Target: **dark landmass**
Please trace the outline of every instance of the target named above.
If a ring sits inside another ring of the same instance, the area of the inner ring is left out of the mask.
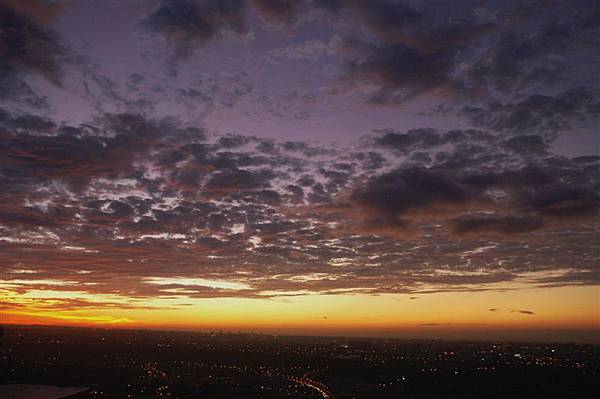
[[[91,389],[68,397],[72,399],[97,398],[421,398],[580,398],[593,397],[600,389],[600,346],[573,344],[547,344],[492,342],[456,342],[359,338],[299,337],[258,334],[210,333],[139,330],[125,330],[32,326],[5,326],[0,342],[0,384],[33,384],[59,386],[85,386]]]

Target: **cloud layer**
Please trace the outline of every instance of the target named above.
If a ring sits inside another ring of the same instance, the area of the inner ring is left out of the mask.
[[[578,144],[580,136],[598,140],[599,94],[596,79],[598,5],[583,1],[549,5],[468,3],[459,1],[453,11],[443,1],[427,6],[397,1],[263,1],[163,0],[153,9],[125,13],[136,41],[163,39],[169,52],[156,55],[145,47],[135,62],[126,57],[133,47],[89,45],[91,56],[68,42],[68,4],[49,2],[3,2],[0,6],[0,242],[3,309],[15,309],[152,308],[145,301],[158,298],[182,301],[198,298],[279,298],[310,294],[417,294],[597,284],[600,170],[598,150]],[[333,133],[319,141],[291,138],[286,128],[353,127],[353,114],[363,114],[370,124],[360,139],[341,139]],[[258,120],[283,131],[267,135],[247,135],[245,122]],[[228,47],[254,46],[249,58]],[[120,58],[112,63],[93,58],[115,52]],[[219,128],[233,120],[238,129]],[[393,123],[386,111],[402,115]],[[67,103],[68,117],[58,111]],[[509,310],[532,316],[531,310]]]
[[[77,291],[137,299],[161,297],[272,297],[316,293],[411,293],[456,290],[502,289],[520,281],[539,286],[593,284],[597,249],[599,163],[597,159],[570,159],[552,154],[535,140],[526,151],[513,149],[512,140],[480,131],[376,131],[362,148],[312,147],[310,143],[277,141],[234,135],[207,137],[201,130],[174,120],[155,120],[132,114],[106,114],[83,126],[62,125],[43,118],[5,113],[2,124],[2,203],[0,215],[4,287],[22,293],[30,290]]]

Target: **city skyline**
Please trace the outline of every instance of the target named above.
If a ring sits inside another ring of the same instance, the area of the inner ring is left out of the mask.
[[[2,324],[45,324],[128,328],[252,331],[287,334],[598,342],[599,317],[600,91],[598,76],[600,12],[597,1],[492,1],[212,0],[82,1],[0,0],[0,307]]]

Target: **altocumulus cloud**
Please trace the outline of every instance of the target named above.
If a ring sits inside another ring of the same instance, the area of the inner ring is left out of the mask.
[[[425,131],[423,139],[411,139],[415,132],[373,132],[371,148],[359,147],[315,149],[307,142],[293,144],[250,137],[225,136],[207,137],[202,131],[171,118],[155,119],[133,114],[105,114],[88,124],[76,126],[6,112],[2,124],[2,205],[0,210],[3,275],[9,288],[17,292],[40,289],[124,296],[134,301],[150,297],[270,297],[295,293],[402,293],[490,289],[523,279],[541,285],[593,283],[596,226],[581,222],[598,213],[598,159],[572,160],[549,153],[547,147],[539,148],[540,157],[511,150],[511,146],[473,145],[472,136],[484,143],[504,142],[502,137],[476,131]],[[426,151],[429,157],[421,164],[411,154]],[[526,250],[527,246],[553,248],[542,254]],[[384,160],[375,168],[372,163],[373,153]],[[579,251],[577,259],[570,257],[566,249]],[[431,250],[426,253],[417,249],[425,245]]]
[[[149,298],[181,299],[229,297],[272,298],[318,293],[323,295],[401,293],[417,295],[435,292],[506,289],[516,282],[540,287],[597,284],[598,214],[600,207],[600,156],[588,155],[570,157],[557,151],[560,134],[593,126],[598,120],[598,88],[592,85],[590,60],[598,13],[589,2],[573,2],[540,8],[524,3],[466,11],[464,3],[451,10],[393,1],[225,1],[163,0],[136,22],[148,35],[165,37],[182,69],[197,49],[235,37],[249,37],[257,21],[269,21],[260,29],[289,30],[342,17],[361,28],[350,32],[336,25],[336,40],[308,51],[316,65],[324,54],[339,63],[330,75],[338,93],[351,93],[374,107],[399,105],[430,95],[433,120],[443,111],[460,121],[447,129],[420,126],[409,129],[381,128],[369,132],[360,141],[331,145],[307,141],[210,132],[198,122],[149,113],[161,95],[190,111],[201,105],[208,115],[219,107],[234,110],[243,100],[262,105],[270,115],[303,116],[295,107],[320,101],[309,93],[263,93],[247,73],[190,75],[191,86],[172,77],[158,79],[151,73],[129,71],[122,82],[80,65],[87,80],[85,97],[98,111],[83,122],[67,122],[48,111],[48,98],[33,89],[31,77],[62,87],[72,71],[68,49],[50,23],[61,8],[54,2],[32,10],[15,1],[0,4],[0,71],[0,217],[1,287],[9,296],[45,290],[50,300],[37,304],[47,309],[95,307],[138,308]],[[307,47],[297,43],[286,52],[285,63],[304,58]],[[27,305],[19,302],[4,301],[4,309]],[[567,46],[569,57],[558,57]],[[533,311],[515,310],[526,316]],[[103,112],[112,103],[113,112]]]

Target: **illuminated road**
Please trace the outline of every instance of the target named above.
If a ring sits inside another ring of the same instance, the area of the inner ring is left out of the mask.
[[[333,395],[327,386],[317,381],[310,379],[305,376],[301,377],[289,376],[290,380],[304,385],[310,388],[317,390],[322,397],[326,399],[332,399]]]

